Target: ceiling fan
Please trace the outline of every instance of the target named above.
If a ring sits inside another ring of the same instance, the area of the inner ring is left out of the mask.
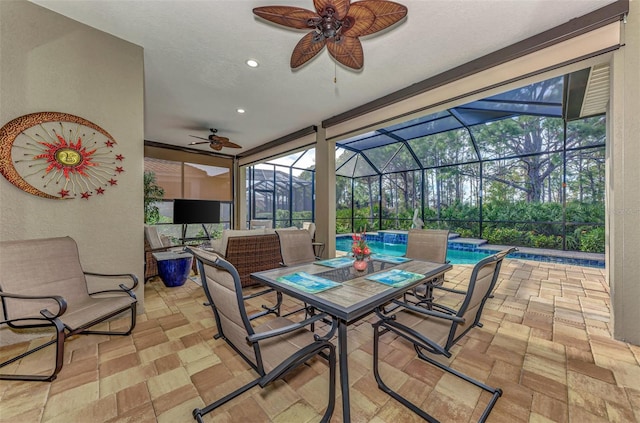
[[[189,136],[200,139],[205,141],[195,141],[188,144],[189,145],[195,145],[209,143],[211,148],[214,150],[219,151],[224,147],[235,148],[242,148],[241,146],[230,141],[229,138],[218,136],[216,134],[218,130],[210,127],[211,134],[207,138],[191,135]]]
[[[369,35],[389,27],[404,18],[407,13],[407,8],[403,5],[388,0],[363,0],[352,3],[348,0],[313,0],[316,12],[302,8],[287,6],[271,6],[259,7],[252,9],[254,14],[271,22],[291,28],[298,29],[315,29],[300,40],[294,49],[291,57],[290,66],[295,69],[308,61],[318,54],[326,45],[330,54],[340,63],[352,69],[361,69],[364,61],[362,45],[358,37]]]

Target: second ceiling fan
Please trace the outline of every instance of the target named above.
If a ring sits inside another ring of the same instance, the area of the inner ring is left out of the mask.
[[[290,62],[291,68],[297,68],[316,56],[326,45],[330,54],[340,63],[350,68],[358,70],[363,67],[364,61],[362,45],[358,37],[369,35],[389,27],[404,18],[407,14],[407,8],[403,5],[388,0],[363,0],[352,3],[348,0],[313,0],[316,12],[302,8],[287,6],[271,6],[259,7],[252,9],[254,14],[271,22],[291,28],[298,29],[315,29],[302,38],[293,50]]]
[[[214,150],[219,151],[224,147],[235,148],[242,148],[241,146],[230,141],[229,138],[223,137],[216,135],[218,131],[214,128],[210,128],[211,134],[206,138],[190,135],[192,137],[200,139],[205,141],[195,141],[188,144],[191,145],[195,145],[209,143],[211,148]]]

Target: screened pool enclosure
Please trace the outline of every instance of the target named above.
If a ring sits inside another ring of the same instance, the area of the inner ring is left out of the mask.
[[[315,184],[315,149],[310,149],[266,162],[246,169],[248,211],[247,222],[253,219],[265,219],[274,221],[274,227],[302,226],[302,222],[315,220],[314,212],[315,208],[314,198]]]
[[[493,244],[512,245],[594,252],[604,252],[605,143],[606,139],[605,102],[588,110],[585,94],[601,75],[609,72],[608,68],[584,70],[544,81],[336,142],[336,233],[349,233],[366,227],[368,231],[412,228],[414,216],[424,223],[424,228],[447,228],[465,237],[482,238]],[[249,211],[255,219],[262,213],[284,226],[294,224],[304,212],[304,219],[313,218],[314,166],[303,166],[302,156],[314,153],[310,150],[276,164],[272,162],[270,171],[258,173],[256,166],[247,171]]]

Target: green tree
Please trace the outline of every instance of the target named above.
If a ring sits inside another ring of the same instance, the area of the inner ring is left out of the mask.
[[[164,195],[164,189],[156,184],[156,176],[154,172],[149,171],[145,171],[143,176],[144,180],[144,215],[145,223],[150,224],[154,224],[158,222],[160,218],[158,206],[155,203],[162,200]]]

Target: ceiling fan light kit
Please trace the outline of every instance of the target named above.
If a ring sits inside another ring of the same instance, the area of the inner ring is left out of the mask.
[[[315,12],[307,9],[288,6],[269,6],[254,8],[252,13],[266,20],[292,29],[313,29],[313,31],[304,36],[295,47],[291,56],[290,65],[292,69],[300,67],[318,54],[326,45],[330,54],[336,61],[349,68],[357,70],[362,69],[364,62],[363,50],[359,37],[376,33],[393,25],[404,18],[407,14],[407,8],[401,4],[386,0],[363,0],[352,3],[348,0],[314,0]]]

